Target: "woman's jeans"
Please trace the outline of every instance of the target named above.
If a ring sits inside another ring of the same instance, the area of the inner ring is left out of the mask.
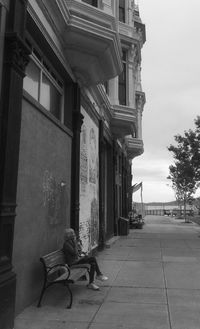
[[[94,281],[94,277],[95,273],[95,271],[97,275],[101,275],[102,274],[99,268],[96,258],[92,256],[84,256],[82,257],[78,260],[73,263],[74,264],[88,264],[90,265],[89,278],[89,283],[92,283]]]

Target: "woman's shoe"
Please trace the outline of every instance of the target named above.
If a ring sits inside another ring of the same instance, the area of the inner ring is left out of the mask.
[[[101,274],[102,275],[97,275],[96,278],[97,280],[102,281],[107,281],[108,279],[109,278],[105,276]]]
[[[100,289],[99,286],[98,286],[94,283],[89,283],[87,286],[88,289],[96,290],[96,291]]]

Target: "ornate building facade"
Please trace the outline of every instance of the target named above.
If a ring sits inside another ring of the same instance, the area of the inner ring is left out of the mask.
[[[145,96],[141,86],[141,50],[146,40],[145,27],[140,18],[138,7],[130,0],[54,0],[0,0],[0,97],[1,101],[0,132],[1,169],[0,178],[0,296],[0,329],[14,328],[14,315],[38,298],[42,280],[39,256],[62,247],[63,231],[65,227],[73,227],[82,240],[84,249],[89,252],[97,248],[103,248],[107,240],[120,233],[118,227],[119,216],[127,217],[132,203],[131,187],[132,183],[132,159],[143,153],[142,126],[142,114],[145,102]]]

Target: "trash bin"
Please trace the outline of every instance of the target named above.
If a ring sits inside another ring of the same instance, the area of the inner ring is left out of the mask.
[[[122,217],[120,217],[118,221],[118,227],[119,235],[128,235],[129,233],[129,219]]]

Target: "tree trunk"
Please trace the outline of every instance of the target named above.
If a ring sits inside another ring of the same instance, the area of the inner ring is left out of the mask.
[[[184,195],[184,217],[185,223],[189,223],[188,222],[186,214],[186,198]]]

